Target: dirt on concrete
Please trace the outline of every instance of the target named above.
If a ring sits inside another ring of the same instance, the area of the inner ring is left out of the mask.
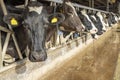
[[[81,52],[70,60],[61,65],[59,68],[54,68],[56,69],[52,70],[45,75],[41,78],[38,80],[114,80],[115,72],[116,72],[116,68],[118,57],[118,56],[120,49],[120,31],[115,29],[109,31],[103,36],[98,39],[99,40],[94,40],[85,50]],[[85,55],[83,55],[81,57],[81,53]],[[116,79],[116,80],[120,80],[120,79]]]

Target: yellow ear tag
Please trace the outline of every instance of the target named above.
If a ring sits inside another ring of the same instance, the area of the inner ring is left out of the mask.
[[[14,18],[12,18],[11,21],[11,25],[16,26],[18,25],[18,23],[16,19]]]
[[[59,20],[55,17],[53,19],[52,17],[51,23],[55,23]]]

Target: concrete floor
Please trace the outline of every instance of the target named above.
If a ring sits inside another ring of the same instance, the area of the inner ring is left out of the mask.
[[[120,80],[120,55],[118,59],[118,57],[120,49],[120,32],[118,29],[117,32],[114,28],[114,30],[110,31],[107,32],[105,36],[100,37],[100,39],[92,41],[94,42],[89,46],[85,49],[85,50],[74,57],[70,60],[66,62],[65,63],[60,65],[59,67],[52,70],[45,75],[41,78],[38,80]]]

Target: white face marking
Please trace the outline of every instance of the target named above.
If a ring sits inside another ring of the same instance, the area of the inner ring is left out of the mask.
[[[95,16],[94,15],[90,16],[94,18],[94,20],[97,20]]]
[[[117,16],[114,16],[116,21],[118,22],[118,20]]]
[[[66,2],[66,4],[72,8],[74,12],[75,15],[78,16],[76,10],[75,9],[71,3],[72,2]]]
[[[98,39],[99,37],[96,33],[95,35],[95,39]]]
[[[81,24],[83,28],[83,32],[85,30],[85,26],[81,23]]]
[[[102,29],[106,31],[107,30],[105,26],[106,25],[103,21],[103,17],[99,11],[97,14],[98,18],[99,16],[101,23],[102,21],[103,28]]]
[[[93,34],[97,33],[98,30],[95,26],[91,20],[88,15],[87,15],[85,10],[82,10],[81,12],[83,15],[84,16],[88,19],[88,22],[89,20],[92,26],[92,29],[90,31],[91,34]]]
[[[39,14],[41,14],[43,7],[44,6],[39,6],[41,7],[28,7],[29,11],[30,12],[34,11],[38,13]]]

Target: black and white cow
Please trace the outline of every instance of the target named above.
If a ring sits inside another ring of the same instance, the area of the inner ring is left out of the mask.
[[[91,34],[95,34],[99,31],[98,30],[93,23],[89,17],[85,9],[84,9],[79,12],[81,13],[78,13],[79,17],[81,20],[83,25],[85,26],[86,30],[88,30]]]
[[[68,0],[63,0],[63,3],[61,8],[58,9],[63,11],[62,12],[65,16],[65,20],[60,24],[65,28],[63,29],[71,31],[75,31],[82,32],[80,31],[84,30],[85,27],[82,25],[81,20],[80,20],[78,15],[74,7],[70,1]]]
[[[104,19],[101,13],[102,12],[98,12],[97,11],[96,16],[99,17],[100,21],[101,22],[103,27],[102,28],[103,31],[105,32],[107,30],[105,26],[107,25],[105,24],[103,19]]]
[[[95,26],[98,30],[99,31],[95,34],[99,35],[103,34],[102,27],[103,27],[99,17],[96,16],[95,13],[91,13],[90,15],[89,13],[89,16],[91,20],[94,24]]]
[[[115,15],[114,17],[113,13],[109,13],[105,16],[107,16],[109,27],[112,27],[113,25],[113,24],[117,23],[117,20],[115,20]]]
[[[61,5],[57,5],[56,10],[57,13],[61,13],[64,14],[65,18],[64,20],[60,25],[59,29],[63,31],[60,32],[60,36],[64,36],[66,33],[70,33],[72,31],[80,32],[84,30],[85,28],[82,24],[80,19],[79,18],[79,17],[74,7],[70,1],[68,0],[63,0],[63,3]],[[69,38],[66,39],[65,36],[62,40],[62,42],[64,42]],[[54,33],[52,32],[56,30],[54,28],[53,31],[49,31],[49,35],[51,33]],[[52,16],[54,16],[53,14]],[[63,40],[64,38],[65,40]],[[65,32],[66,31],[68,32]]]
[[[116,14],[111,12],[111,14],[113,18],[115,21],[115,23],[118,23],[119,19]]]

